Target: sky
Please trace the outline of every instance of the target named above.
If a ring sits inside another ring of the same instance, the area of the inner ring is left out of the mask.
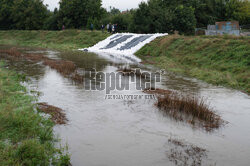
[[[102,3],[104,8],[109,9],[109,5],[110,6],[120,9],[122,11],[133,8],[137,8],[139,3],[142,1],[147,1],[145,0],[102,0]],[[54,10],[55,7],[59,8],[58,2],[61,0],[44,0],[44,4],[48,4],[50,10]]]

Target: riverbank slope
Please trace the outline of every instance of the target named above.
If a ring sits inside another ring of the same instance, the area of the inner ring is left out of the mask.
[[[36,108],[36,104],[32,104],[37,100],[33,97],[28,95],[27,94],[26,88],[20,85],[20,82],[24,81],[24,76],[11,71],[5,68],[3,62],[0,61],[0,166],[6,166],[13,165],[11,166],[27,165],[69,165],[70,158],[69,155],[65,154],[63,149],[57,148],[55,144],[57,141],[55,136],[53,133],[53,125],[52,121],[39,114]]]
[[[0,31],[0,44],[8,45],[27,46],[37,47],[42,48],[46,48],[62,50],[72,50],[76,49],[89,47],[94,45],[100,41],[101,41],[107,38],[110,34],[105,32],[103,33],[100,31],[96,31],[90,32],[92,31],[75,30],[53,31],[28,31],[13,30],[9,31]]]
[[[185,36],[173,35],[171,36],[161,37],[146,45],[135,54],[143,59],[147,63],[151,63],[163,69],[177,73],[179,73],[202,80],[215,85],[220,85],[241,90],[247,93],[250,93],[250,37],[215,36]]]

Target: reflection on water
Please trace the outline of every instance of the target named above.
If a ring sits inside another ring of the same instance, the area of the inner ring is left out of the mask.
[[[250,148],[250,97],[238,91],[222,88],[212,86],[193,79],[186,78],[167,73],[158,88],[178,90],[187,93],[192,93],[207,98],[211,105],[229,124],[217,131],[212,133],[208,133],[198,129],[193,129],[185,123],[174,121],[167,117],[162,116],[154,105],[155,100],[135,100],[131,101],[123,100],[105,100],[105,93],[97,91],[85,91],[82,85],[76,84],[72,81],[64,77],[54,70],[39,64],[32,64],[31,62],[17,61],[13,61],[8,63],[11,68],[24,73],[30,77],[29,88],[39,90],[42,94],[39,99],[40,102],[44,102],[64,109],[69,120],[69,124],[65,126],[55,126],[55,132],[61,137],[63,142],[68,144],[70,152],[72,155],[72,164],[76,166],[86,165],[89,166],[114,166],[118,165],[125,166],[159,166],[172,165],[166,154],[170,149],[168,139],[178,139],[200,147],[206,149],[208,157],[203,164],[206,165],[214,164],[221,165],[249,165]],[[75,52],[57,52],[45,50],[38,50],[51,58],[59,58],[72,61],[80,68],[84,69],[95,68],[99,71],[110,72],[115,72],[120,66],[129,65],[136,67],[146,68],[136,64],[125,64],[120,61],[113,61],[99,55],[89,53]],[[127,92],[123,91],[113,92],[116,94],[144,94],[141,92],[133,90]],[[148,68],[147,70],[157,70],[153,68]],[[36,51],[34,50],[25,50],[28,51]]]

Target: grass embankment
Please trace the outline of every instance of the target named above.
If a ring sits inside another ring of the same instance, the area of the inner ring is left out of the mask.
[[[89,47],[107,38],[110,34],[105,32],[105,33],[100,32],[102,31],[95,31],[91,32],[91,31],[76,30],[54,31],[23,31],[17,30],[19,31],[0,31],[0,44],[9,45],[28,46],[44,48],[47,48],[63,50],[70,50]]]
[[[250,37],[240,37],[218,36],[211,37],[205,36],[183,36],[173,35],[159,38],[144,47],[135,54],[137,55],[148,63],[153,63],[157,66],[163,69],[197,78],[216,85],[221,85],[241,90],[250,94]]]
[[[2,62],[0,62],[0,166],[7,166],[11,165],[15,166],[28,165],[41,165],[45,166],[54,165],[69,165],[69,156],[62,153],[63,149],[55,148],[56,139],[53,133],[53,127],[54,125],[51,120],[49,120],[39,114],[36,110],[36,105],[34,104],[35,98],[28,95],[26,95],[26,91],[25,87],[21,86],[20,83],[24,78],[20,75],[5,69]]]

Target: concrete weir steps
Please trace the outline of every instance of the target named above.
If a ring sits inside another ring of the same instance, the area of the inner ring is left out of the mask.
[[[169,34],[143,34],[123,33],[116,33],[104,40],[91,47],[87,48],[80,49],[80,50],[85,51],[87,51],[102,54],[109,54],[115,56],[124,56],[128,58],[130,58],[134,57],[134,53],[144,46],[145,45],[149,43],[158,37],[165,36]],[[137,61],[141,61],[138,58]]]

